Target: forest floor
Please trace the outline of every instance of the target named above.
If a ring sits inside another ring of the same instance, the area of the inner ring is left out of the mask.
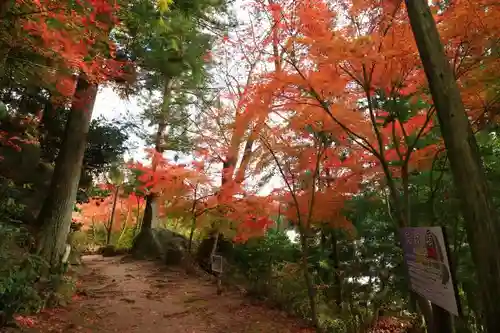
[[[67,307],[44,312],[32,318],[32,327],[19,329],[10,332],[34,333],[39,332],[85,332],[106,333],[110,332],[173,333],[266,333],[286,333],[313,332],[303,327],[298,320],[289,317],[283,313],[260,305],[252,304],[251,300],[237,292],[227,291],[218,296],[213,282],[190,276],[180,269],[161,267],[156,263],[144,261],[133,261],[123,257],[86,256],[79,277],[78,295]]]

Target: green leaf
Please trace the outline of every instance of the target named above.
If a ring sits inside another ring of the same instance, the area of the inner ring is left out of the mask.
[[[171,39],[172,49],[176,51],[179,51],[180,49],[179,45],[176,39],[172,38],[174,39]]]
[[[162,12],[162,14],[168,11],[170,6],[173,2],[173,0],[158,0],[158,7],[161,14]]]

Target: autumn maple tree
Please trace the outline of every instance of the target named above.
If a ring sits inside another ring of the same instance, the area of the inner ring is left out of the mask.
[[[334,137],[337,145],[343,147],[347,158],[357,165],[363,181],[376,181],[389,189],[391,206],[395,213],[395,219],[400,228],[411,225],[409,186],[409,174],[414,169],[429,168],[437,153],[442,152],[439,135],[433,128],[434,118],[434,109],[424,91],[425,77],[419,66],[415,43],[411,43],[412,31],[405,21],[405,16],[400,3],[386,2],[380,11],[375,3],[352,3],[348,1],[337,1],[334,8],[324,1],[301,1],[288,8],[274,6],[271,10],[280,12],[279,28],[286,33],[279,44],[284,53],[285,65],[283,70],[262,74],[261,99],[271,100],[273,107],[259,112],[271,112],[279,115],[296,131],[309,127],[314,129],[319,125],[324,134]],[[429,303],[420,297],[416,296],[428,322],[432,324],[432,314]]]
[[[115,196],[116,192],[115,187],[109,184],[103,184],[103,186],[110,195],[91,197],[89,201],[78,205],[78,212],[73,214],[74,221],[78,223],[82,223],[82,230],[86,231],[91,230],[96,231],[102,228],[106,231],[106,237],[105,241],[108,245],[111,244],[111,236],[114,231],[119,233],[116,243],[119,243],[126,231],[135,227],[140,220],[144,207],[144,199],[133,192],[127,195],[124,191],[120,191],[118,196]]]
[[[261,169],[269,166],[259,158],[263,151],[263,146],[259,144],[259,136],[265,125],[267,114],[253,112],[252,107],[265,109],[268,105],[268,100],[255,98],[256,87],[254,80],[263,59],[271,58],[274,69],[279,71],[281,67],[280,54],[278,48],[278,30],[259,30],[257,22],[260,14],[266,14],[268,8],[274,8],[274,1],[259,1],[246,4],[250,14],[247,21],[230,36],[225,36],[221,44],[212,53],[218,56],[223,66],[220,79],[224,84],[217,99],[216,105],[203,112],[199,138],[200,148],[204,150],[209,161],[220,164],[220,187],[217,194],[218,213],[234,221],[240,221],[236,228],[239,234],[235,240],[244,241],[253,236],[262,235],[272,222],[268,217],[271,201],[267,198],[258,196],[255,189],[248,186],[247,180],[252,177],[266,177],[266,173]],[[219,236],[224,227],[216,222],[212,227],[214,235],[212,253],[216,251]],[[278,19],[275,12],[265,16],[270,25]],[[234,62],[235,56],[241,60],[237,67]],[[268,57],[268,50],[272,56]]]
[[[434,160],[443,150],[440,134],[436,127],[436,108],[426,86],[426,75],[436,75],[436,68],[422,70],[403,1],[376,2],[337,1],[333,2],[301,1],[288,6],[276,4],[269,8],[270,13],[279,12],[280,19],[274,28],[282,31],[279,42],[285,64],[283,69],[263,73],[261,77],[260,100],[267,100],[270,106],[264,110],[255,108],[253,112],[277,114],[296,130],[320,124],[326,127],[326,133],[335,137],[337,141],[364,171],[362,179],[378,182],[389,189],[391,207],[395,213],[395,219],[399,227],[412,225],[410,206],[409,176],[412,171],[430,168]],[[463,1],[460,5],[453,3],[440,8],[440,26],[450,38],[445,50],[453,57],[454,73],[466,95],[466,101],[471,105],[469,117],[483,119],[491,114],[490,101],[495,94],[491,90],[472,93],[475,83],[485,84],[488,79],[487,63],[491,62],[493,71],[498,57],[491,56],[491,35],[497,32],[497,24],[492,22],[491,26],[479,26],[478,16],[470,17],[471,7]],[[434,322],[429,303],[420,297],[416,297],[430,327]],[[483,13],[485,22],[492,19],[487,3],[480,3],[473,11]],[[456,30],[446,26],[446,17],[454,17],[450,24],[455,25],[458,18],[467,22]],[[483,34],[484,38],[468,43],[469,37]],[[473,132],[465,129],[456,133],[460,135]],[[472,193],[475,191],[462,189],[461,193]],[[434,103],[436,97],[430,82]],[[440,318],[434,318],[438,327]]]
[[[114,15],[117,8],[113,3],[105,1],[82,2],[77,4],[63,3],[62,8],[55,7],[51,1],[35,3],[37,14],[29,15],[21,21],[22,26],[29,34],[29,44],[42,56],[51,59],[57,64],[53,71],[53,82],[59,82],[57,87],[60,91],[59,97],[63,97],[62,102],[55,94],[53,102],[71,104],[71,109],[66,125],[66,136],[57,159],[49,193],[43,205],[38,218],[42,229],[40,235],[38,248],[40,253],[53,267],[57,267],[66,242],[68,226],[70,222],[73,203],[76,196],[80,173],[93,106],[97,93],[98,84],[121,75],[121,68],[114,63],[113,45],[109,40],[109,32],[117,22]]]
[[[342,213],[345,201],[357,192],[360,178],[358,173],[349,167],[349,160],[341,161],[332,136],[323,131],[323,127],[304,125],[302,131],[294,127],[287,127],[283,128],[275,127],[261,133],[261,140],[273,162],[276,166],[284,184],[283,188],[273,190],[273,196],[279,203],[285,218],[299,230],[303,274],[308,291],[311,314],[315,327],[319,330],[316,292],[309,269],[309,243],[315,228],[325,226],[344,229],[348,232],[352,232],[352,226]]]

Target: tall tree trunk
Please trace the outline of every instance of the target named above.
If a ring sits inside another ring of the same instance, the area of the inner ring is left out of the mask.
[[[188,247],[188,251],[191,255],[192,251],[192,244],[195,230],[196,226],[197,215],[196,214],[196,209],[198,190],[197,192],[198,187],[198,183],[197,183],[194,189],[194,194],[193,203],[191,208],[192,220],[190,231]]]
[[[402,190],[404,195],[405,200],[401,202],[398,191],[391,173],[386,170],[385,173],[390,194],[390,198],[395,214],[395,219],[399,228],[402,228],[411,226],[410,220],[411,216],[410,208],[407,204],[409,203],[408,181],[405,182]],[[429,301],[412,290],[410,290],[410,304],[416,303],[425,320],[428,331],[428,333],[447,333],[450,331],[445,331],[441,332],[436,330],[434,326],[435,320],[434,322],[432,307]],[[395,234],[395,239],[400,245],[399,235],[396,231]],[[408,284],[410,283],[408,274],[405,277]]]
[[[145,207],[141,226],[138,235],[135,237],[131,251],[134,256],[141,258],[156,258],[161,257],[161,250],[157,241],[153,233],[152,226],[153,217],[154,213],[153,209],[154,201],[154,194],[150,192],[146,197]]]
[[[320,236],[320,245],[321,253],[325,253],[327,250],[327,240],[325,227],[323,227],[319,230]],[[329,280],[330,274],[329,275],[329,270],[319,267],[318,266],[318,271],[321,278],[322,283],[324,283]]]
[[[154,207],[156,203],[156,195],[153,193],[151,193],[146,196],[145,211],[143,218],[141,227],[140,232],[149,232],[156,224],[154,220],[156,216],[155,215],[155,211]],[[166,124],[167,123],[163,122],[158,125],[157,135],[156,133],[156,139],[155,150],[159,153],[163,153],[162,144],[162,135],[166,128]],[[157,162],[153,161],[153,170],[156,169],[156,163]],[[146,212],[147,211],[150,213],[146,214]]]
[[[140,234],[144,232],[149,233],[156,224],[154,220],[156,216],[155,215],[155,211],[154,207],[156,203],[156,197],[155,193],[151,193],[146,196],[145,209],[140,230]],[[166,127],[166,123],[159,123],[156,137],[156,141],[155,150],[160,153],[164,152],[161,146],[161,138],[164,131]],[[157,162],[153,161],[153,169],[156,169],[156,163]]]
[[[193,213],[192,220],[190,231],[188,247],[188,252],[191,253],[192,253],[192,246],[194,235],[194,234],[196,227],[196,215],[194,214]]]
[[[140,202],[138,197],[137,202],[137,208],[136,223],[133,230],[133,237],[135,238],[136,235],[138,230],[140,230],[141,226],[140,217]]]
[[[51,267],[59,267],[61,256],[64,251],[67,237],[70,230],[73,207],[76,199],[77,189],[81,173],[82,164],[87,141],[87,135],[98,88],[96,84],[90,84],[82,73],[78,79],[72,106],[66,125],[64,138],[55,166],[48,195],[44,202],[38,218],[41,229],[38,245],[38,251],[43,258],[47,260]]]
[[[150,194],[146,196],[145,208],[143,216],[143,218],[141,226],[141,231],[146,230],[151,230],[152,228],[153,212],[153,205],[154,195]]]
[[[111,236],[114,219],[114,215],[115,215],[117,201],[119,193],[119,186],[117,186],[115,190],[113,202],[110,219],[108,224],[107,231],[106,245],[109,245],[111,240]]]
[[[342,309],[342,301],[343,303],[342,294],[342,278],[340,274],[340,262],[338,252],[338,242],[336,230],[331,230],[330,236],[331,244],[331,250],[330,259],[332,263],[334,268],[333,285],[333,294],[336,306],[339,311]]]
[[[406,0],[407,11],[435,105],[455,184],[462,203],[464,219],[466,223],[466,229],[473,259],[476,266],[485,317],[485,323],[486,331],[490,333],[500,332],[500,307],[498,301],[500,294],[500,226],[490,197],[486,178],[477,144],[461,99],[460,92],[450,65],[445,54],[436,25],[426,0]]]
[[[140,256],[157,256],[162,254],[158,253],[161,251],[159,244],[152,231],[153,227],[156,227],[156,193],[149,193],[146,197],[145,208],[139,234],[136,237],[132,248],[132,252]],[[158,123],[157,133],[155,139],[155,151],[160,154],[164,152],[164,144],[163,135],[167,127],[168,116],[170,105],[170,99],[173,81],[169,78],[165,78],[165,84],[163,96],[162,113]],[[152,169],[156,170],[158,162],[155,156],[152,160]]]
[[[321,328],[319,324],[318,318],[318,314],[316,300],[316,291],[314,287],[312,278],[309,269],[309,259],[308,261],[309,251],[308,237],[306,231],[301,225],[299,220],[299,232],[301,248],[301,264],[308,295],[310,306],[311,316],[312,322],[317,332],[321,332]]]
[[[159,122],[155,139],[155,151],[161,154],[164,152],[164,144],[163,135],[167,127],[167,122],[169,117],[170,99],[172,88],[173,81],[169,78],[165,78],[165,84],[164,88],[161,114]],[[154,209],[156,197],[152,192],[146,198],[146,209],[150,208],[149,209],[151,213],[149,214],[144,214],[143,218],[143,222],[141,228],[141,233],[143,229],[150,229],[154,226],[153,219],[155,218]],[[155,170],[158,162],[153,157],[152,166],[153,170]]]

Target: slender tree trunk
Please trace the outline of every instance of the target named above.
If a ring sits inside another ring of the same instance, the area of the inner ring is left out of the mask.
[[[116,244],[120,244],[120,243],[126,232],[128,228],[127,229],[127,224],[125,223],[118,238],[116,242]]]
[[[122,227],[121,226],[121,231],[119,236],[116,242],[117,245],[119,245],[125,234],[128,229],[129,221],[130,221],[132,217],[133,211],[130,207],[127,211],[127,215]]]
[[[219,239],[221,235],[218,230],[216,230],[210,257],[210,265],[212,265],[213,256],[215,256],[217,252],[217,250]],[[222,272],[213,272],[212,270],[212,266],[210,266],[210,270],[214,273],[216,274],[217,280],[216,282],[217,286],[217,295],[221,295],[222,293],[222,283],[221,276]]]
[[[171,94],[173,81],[167,77],[166,79],[163,96],[162,111],[161,118],[159,122],[155,139],[155,150],[160,154],[164,152],[164,144],[163,135],[167,127],[168,115],[170,104],[170,96]],[[156,195],[152,193],[146,196],[146,205],[140,232],[150,232],[155,223],[153,223],[154,215],[153,209],[155,205]],[[157,166],[157,161],[153,157],[152,166],[153,170],[155,170]],[[146,209],[149,212],[146,215]]]
[[[327,251],[327,239],[325,229],[324,227],[320,229],[320,244],[321,252],[324,253]],[[320,268],[319,266],[319,270],[322,282],[325,282],[329,280],[329,274],[328,270]]]
[[[409,218],[411,217],[410,207],[405,204],[408,203],[409,193],[407,187],[403,188],[404,200],[403,204],[399,197],[399,193],[396,187],[393,179],[390,173],[386,171],[386,177],[387,178],[391,201],[396,214],[395,219],[398,223],[398,227],[402,228],[410,226],[410,222]],[[436,332],[434,326],[434,321],[432,307],[429,301],[413,291],[414,290],[409,290],[411,304],[415,301],[419,309],[425,320],[428,331],[428,333],[448,333],[448,331],[442,332]],[[396,231],[395,238],[400,245],[399,235]],[[409,277],[407,274],[405,278],[410,287]],[[404,184],[408,187],[408,181]]]
[[[93,108],[97,92],[97,85],[89,83],[82,73],[78,79],[72,107],[66,124],[65,135],[56,163],[48,195],[44,202],[38,218],[41,229],[38,245],[38,250],[41,256],[53,267],[59,267],[60,259],[64,251],[67,237],[70,230],[73,207],[76,197],[83,159],[87,141],[87,136]]]
[[[135,237],[137,233],[138,229],[139,231],[141,227],[140,216],[140,203],[138,198],[137,201],[137,210],[136,221],[136,225],[134,227],[133,233],[133,237]]]
[[[194,234],[194,233],[196,226],[196,222],[197,218],[195,209],[196,209],[197,198],[197,194],[198,184],[197,184],[194,189],[194,195],[192,207],[191,209],[192,219],[188,247],[188,251],[191,255],[192,251],[192,245]]]
[[[210,255],[210,260],[212,257],[212,256],[216,255],[217,252],[218,242],[221,235],[220,234],[217,229],[216,232],[214,234],[214,239]]]
[[[462,203],[464,219],[466,223],[466,229],[473,259],[476,266],[479,285],[481,291],[485,320],[486,331],[490,333],[500,332],[500,307],[498,303],[500,296],[500,258],[498,254],[500,250],[500,226],[489,192],[486,178],[477,144],[470,125],[461,97],[458,85],[444,51],[436,25],[426,0],[406,0],[406,5],[412,28],[435,105],[455,184]]]
[[[117,201],[119,193],[119,186],[117,186],[115,190],[115,192],[113,202],[110,219],[108,224],[107,231],[106,245],[109,245],[111,240],[111,236],[114,219],[114,215],[115,215]]]
[[[342,309],[342,301],[343,303],[342,294],[342,279],[340,273],[340,262],[338,252],[338,242],[337,235],[335,230],[331,230],[330,238],[331,242],[331,252],[330,259],[333,264],[334,270],[333,275],[334,273],[333,280],[334,283],[333,288],[333,293],[335,302],[339,311]]]
[[[301,264],[303,272],[309,299],[311,314],[311,318],[317,332],[321,332],[321,328],[318,321],[318,314],[316,300],[316,291],[313,285],[313,281],[309,271],[309,260],[308,262],[309,250],[308,241],[307,237],[306,232],[299,222],[299,232],[301,248]]]
[[[192,246],[194,234],[196,227],[196,216],[193,214],[191,227],[190,232],[188,247],[188,252],[191,253],[192,253]]]

